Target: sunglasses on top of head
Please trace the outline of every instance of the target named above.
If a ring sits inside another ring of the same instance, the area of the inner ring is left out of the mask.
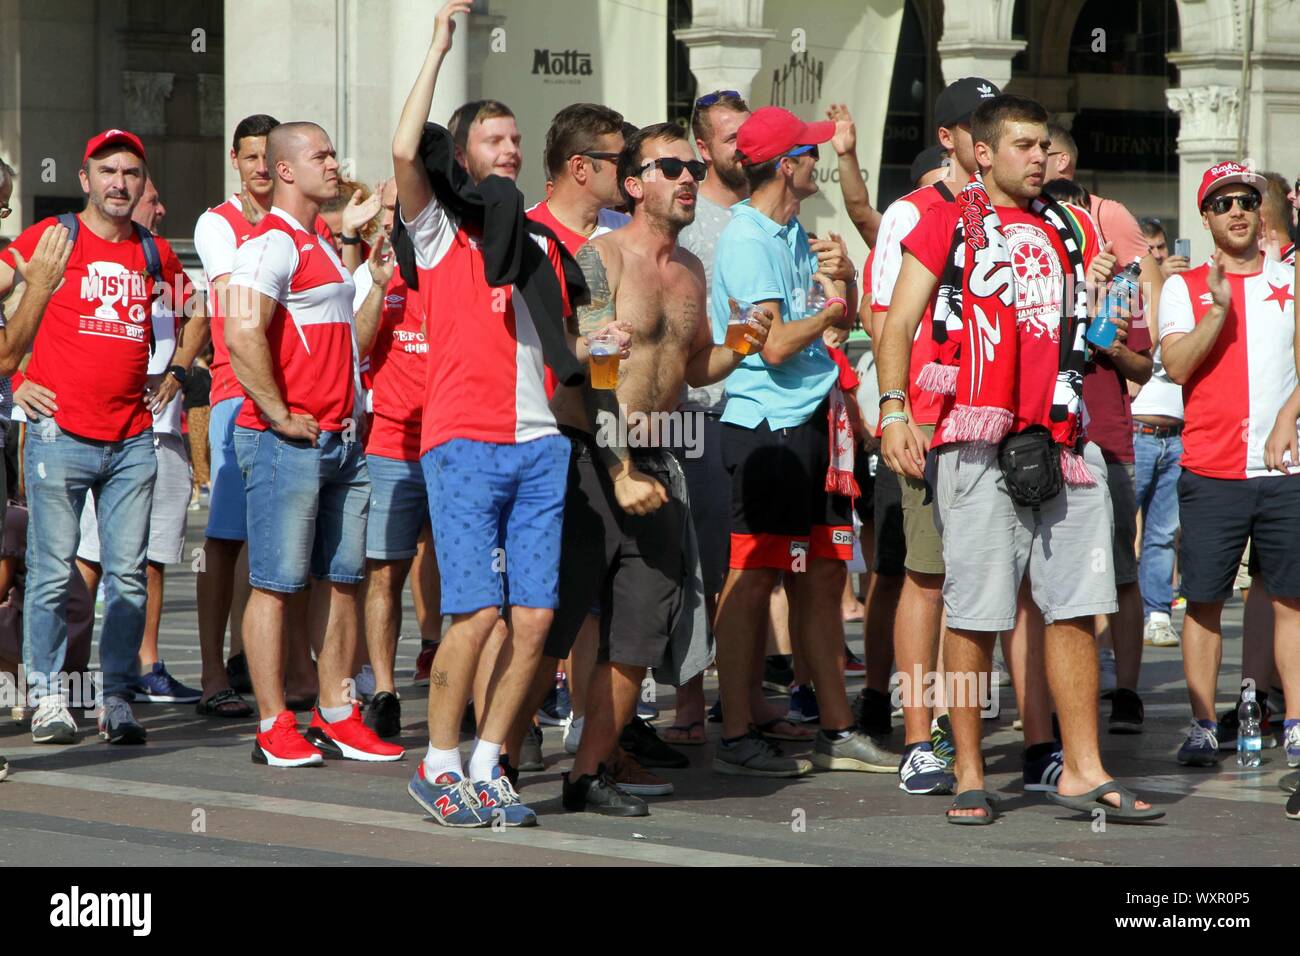
[[[1217,215],[1224,215],[1230,211],[1234,202],[1245,212],[1253,212],[1261,206],[1261,198],[1258,193],[1250,192],[1218,196],[1208,201],[1204,207]]]
[[[675,181],[680,177],[683,170],[687,170],[696,182],[700,182],[704,180],[707,170],[706,164],[698,160],[685,160],[669,157],[646,161],[639,170],[637,175],[643,175],[651,169],[658,168],[668,180]]]
[[[741,97],[739,92],[735,90],[720,90],[700,96],[695,102],[695,106],[696,110],[705,109],[716,104],[725,98],[731,98],[740,99]]]

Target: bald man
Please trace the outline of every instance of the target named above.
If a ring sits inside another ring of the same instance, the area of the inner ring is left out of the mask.
[[[370,486],[363,448],[353,325],[354,282],[327,240],[313,229],[321,204],[338,193],[339,165],[329,136],[316,124],[295,122],[278,125],[267,136],[268,161],[274,181],[271,209],[236,252],[229,284],[229,317],[224,329],[233,369],[247,397],[236,419],[234,446],[246,483],[250,594],[244,618],[245,650],[261,720],[252,755],[255,762],[285,768],[320,764],[325,756],[366,761],[400,760],[404,748],[383,742],[363,721],[349,681],[357,636],[357,589],[363,576]],[[324,643],[317,662],[321,693],[305,738],[285,704],[282,676],[286,609],[290,596],[307,588],[309,575],[328,584],[329,612]]]

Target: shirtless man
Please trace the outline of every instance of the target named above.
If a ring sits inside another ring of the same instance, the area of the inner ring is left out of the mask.
[[[562,549],[584,548],[584,561],[561,561],[561,607],[589,608],[598,595],[602,614],[600,648],[588,695],[586,723],[572,770],[563,780],[564,809],[624,816],[647,816],[646,802],[618,787],[606,766],[622,729],[632,717],[647,668],[660,662],[670,637],[669,622],[682,599],[682,539],[689,512],[681,472],[668,450],[670,436],[654,435],[642,442],[634,427],[640,416],[675,410],[684,382],[696,387],[723,380],[744,357],[715,343],[705,306],[705,278],[700,260],[676,245],[679,231],[694,220],[697,189],[706,172],[680,126],[663,122],[628,137],[618,165],[619,185],[633,216],[629,225],[585,244],[576,256],[591,290],[590,303],[576,309],[576,330],[585,337],[617,320],[632,333],[630,356],[620,367],[617,390],[574,389],[552,401],[560,427],[575,443]],[[764,345],[770,318],[759,318],[749,339],[756,349]],[[590,543],[603,541],[603,549],[591,550]]]

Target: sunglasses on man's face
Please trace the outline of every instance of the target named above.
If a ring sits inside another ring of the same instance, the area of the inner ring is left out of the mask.
[[[7,218],[11,214],[12,210],[9,205],[5,204],[6,205],[0,205],[0,219]]]
[[[1207,203],[1205,207],[1217,215],[1224,215],[1230,211],[1235,201],[1244,212],[1252,212],[1260,208],[1261,200],[1259,194],[1253,192],[1244,194],[1232,194],[1215,197]]]
[[[702,96],[697,99],[695,103],[696,110],[707,108],[718,103],[724,98],[731,98],[740,99],[741,97],[739,92],[735,90],[720,90]]]
[[[658,168],[668,180],[675,181],[680,177],[683,170],[687,170],[696,182],[700,182],[704,180],[707,170],[706,164],[698,160],[684,160],[668,157],[648,161],[639,169],[639,175],[643,175],[649,170]]]

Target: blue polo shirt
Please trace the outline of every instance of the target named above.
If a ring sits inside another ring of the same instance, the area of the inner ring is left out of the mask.
[[[780,303],[782,321],[794,321],[804,318],[803,304],[818,264],[805,231],[795,217],[783,226],[753,208],[748,199],[731,206],[732,218],[717,241],[713,279],[710,290],[710,314],[716,342],[724,342],[729,315],[728,297],[753,303],[775,300]],[[771,430],[797,426],[808,420],[834,384],[839,372],[820,338],[778,366],[767,363],[759,353],[747,355],[726,380],[727,405],[721,421],[754,429],[766,419]]]

